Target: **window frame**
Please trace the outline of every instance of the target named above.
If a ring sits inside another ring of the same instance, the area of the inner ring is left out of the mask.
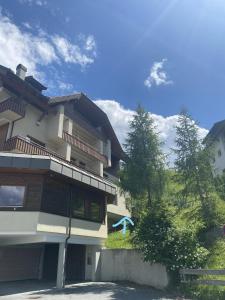
[[[81,192],[80,193],[79,198],[80,196],[84,204],[84,212],[83,216],[81,216],[74,214],[73,205],[73,203],[71,203],[71,214],[73,219],[78,219],[92,222],[96,223],[105,224],[105,214],[106,210],[105,205],[105,200],[93,199],[94,198],[89,199],[87,194]],[[92,218],[91,207],[91,203],[94,202],[98,202],[100,206],[99,209],[99,218],[97,219]],[[77,200],[79,192],[77,193],[75,189],[74,190],[74,196],[73,196],[72,197],[72,202]],[[73,192],[72,191],[72,196],[73,194]]]
[[[25,207],[26,198],[27,190],[27,185],[25,184],[16,184],[18,185],[12,184],[0,184],[0,188],[2,186],[20,187],[24,187],[24,192],[23,196],[22,203],[21,205],[1,205],[1,202],[0,205],[0,209],[11,209],[9,208],[14,209],[21,208]]]

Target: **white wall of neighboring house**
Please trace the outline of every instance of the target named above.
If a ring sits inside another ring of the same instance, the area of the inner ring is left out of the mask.
[[[214,156],[213,165],[213,173],[216,175],[220,175],[224,172],[225,168],[225,139],[221,137],[219,137],[214,141],[213,146],[213,158]]]

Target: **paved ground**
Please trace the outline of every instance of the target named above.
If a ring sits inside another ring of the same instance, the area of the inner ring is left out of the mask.
[[[136,285],[126,283],[120,284],[117,283],[91,282],[80,283],[68,285],[65,290],[58,290],[53,287],[51,283],[42,283],[34,281],[24,281],[26,282],[5,283],[0,284],[0,299],[7,299],[22,300],[24,299],[57,300],[114,300],[118,299],[125,300],[166,300],[183,299],[167,295],[163,292],[153,289]]]

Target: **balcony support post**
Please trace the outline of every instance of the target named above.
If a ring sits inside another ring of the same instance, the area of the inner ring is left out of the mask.
[[[65,272],[66,256],[66,243],[64,242],[60,243],[59,244],[58,261],[57,270],[57,274],[56,287],[60,289],[64,288],[65,284],[65,279],[64,281],[65,276]]]

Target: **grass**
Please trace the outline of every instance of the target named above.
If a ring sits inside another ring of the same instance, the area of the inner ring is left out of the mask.
[[[115,249],[132,249],[133,247],[132,243],[131,242],[131,234],[128,230],[124,236],[121,231],[117,231],[109,234],[107,239],[105,242],[105,246],[106,248]]]

